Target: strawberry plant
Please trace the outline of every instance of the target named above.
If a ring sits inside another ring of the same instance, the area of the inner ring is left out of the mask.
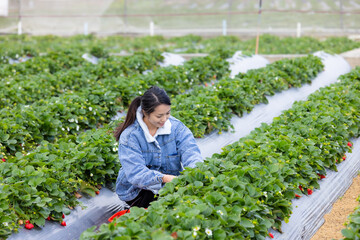
[[[43,142],[34,150],[26,154],[17,153],[16,156],[9,156],[8,160],[0,165],[0,186],[1,188],[0,199],[4,199],[0,208],[5,215],[0,218],[9,225],[5,228],[1,228],[0,236],[4,236],[18,228],[18,219],[28,219],[34,224],[42,227],[45,223],[45,219],[57,221],[61,221],[64,217],[64,213],[68,214],[70,209],[79,204],[74,194],[78,191],[84,190],[85,193],[94,196],[98,188],[90,186],[97,186],[115,182],[120,166],[117,155],[117,144],[111,133],[113,125],[108,126],[97,130],[90,130],[76,136],[70,135],[61,139],[55,143]]]
[[[346,223],[345,224],[346,228],[341,230],[342,234],[343,235],[345,240],[347,240],[356,239],[360,237],[360,220],[359,222],[360,216],[360,196],[359,198],[358,196],[357,201],[359,201],[359,206],[356,207],[354,211],[354,212],[349,215]]]

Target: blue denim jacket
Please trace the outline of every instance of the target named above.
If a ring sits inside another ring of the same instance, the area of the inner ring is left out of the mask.
[[[134,123],[125,129],[120,136],[118,152],[120,161],[122,166],[119,172],[116,184],[116,192],[121,200],[126,201],[133,200],[139,193],[143,189],[150,190],[156,195],[163,185],[162,178],[165,174],[175,175],[179,175],[185,166],[193,168],[197,162],[203,162],[200,151],[190,130],[180,121],[174,117],[170,117],[164,125],[169,127],[168,131],[159,131],[164,129],[158,129],[158,133],[151,139],[145,129],[141,126],[145,123],[137,117]]]

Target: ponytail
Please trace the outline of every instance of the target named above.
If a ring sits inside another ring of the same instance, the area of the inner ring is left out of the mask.
[[[116,129],[114,133],[114,137],[115,137],[118,142],[120,137],[120,136],[123,131],[130,125],[135,122],[136,116],[136,112],[141,103],[141,96],[138,96],[132,101],[130,105],[124,122],[119,125]]]
[[[120,136],[125,129],[136,121],[136,111],[140,105],[144,113],[148,114],[148,115],[154,111],[156,107],[162,104],[171,105],[170,99],[165,90],[160,88],[156,86],[150,88],[141,96],[136,97],[131,103],[128,110],[125,120],[126,121],[122,123],[115,129],[114,136],[118,142],[120,137]]]

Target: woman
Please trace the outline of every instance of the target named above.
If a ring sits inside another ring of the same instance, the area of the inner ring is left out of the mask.
[[[120,124],[114,135],[119,144],[119,158],[122,166],[119,172],[116,184],[116,192],[121,200],[125,201],[130,206],[134,206],[147,208],[155,196],[165,183],[169,182],[179,174],[185,166],[193,168],[197,162],[202,162],[201,153],[190,130],[181,122],[177,119],[170,116],[171,103],[170,99],[164,90],[155,86],[149,89],[141,96],[136,97],[130,104],[124,123]]]

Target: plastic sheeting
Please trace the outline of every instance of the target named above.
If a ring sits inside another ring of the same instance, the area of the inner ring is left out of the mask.
[[[283,110],[290,108],[294,101],[306,99],[308,95],[320,88],[336,81],[339,76],[350,71],[350,66],[342,57],[329,55],[324,53],[319,52],[315,54],[321,57],[325,65],[325,71],[319,74],[317,78],[313,81],[311,85],[305,85],[300,88],[293,88],[282,92],[268,98],[269,103],[255,106],[252,112],[241,117],[234,116],[231,121],[235,128],[235,132],[226,132],[220,135],[215,132],[202,139],[197,139],[197,142],[202,152],[203,157],[210,157],[212,154],[221,152],[221,148],[249,134],[254,128],[259,127],[262,122],[270,123],[274,117],[280,115]],[[63,227],[57,222],[46,221],[45,226],[41,229],[34,229],[30,231],[22,228],[16,233],[12,234],[9,238],[11,240],[46,240],[51,238],[53,240],[74,239],[78,239],[82,232],[95,225],[100,225],[107,222],[107,219],[115,213],[123,209],[125,203],[119,200],[115,193],[106,188],[100,189],[100,194],[93,198],[86,198],[84,197],[80,200],[86,208],[76,207],[65,219],[67,226]],[[320,207],[315,211],[308,211],[309,205],[313,204],[318,193],[324,195],[321,201],[325,203],[329,200],[324,197],[330,195],[333,188],[330,182],[331,180],[331,172],[323,182],[328,183],[328,187],[321,185],[322,191],[316,191],[308,198],[304,197],[294,202],[300,207],[296,209],[288,224],[283,225],[284,234],[273,233],[276,239],[305,239],[297,236],[311,236],[313,231],[310,231],[310,227],[317,230],[316,225],[320,224],[315,218],[314,222],[308,221],[308,218],[314,218],[310,215],[320,211],[324,211],[325,207]],[[337,179],[339,187],[341,186],[344,192],[347,188],[345,183]],[[350,164],[354,156],[349,155],[349,159],[343,163]],[[354,151],[360,147],[359,140],[354,146]],[[249,61],[252,57],[245,57],[242,61]],[[339,167],[340,171],[347,171]],[[322,194],[323,190],[327,193]],[[359,155],[356,159],[360,159]],[[309,198],[309,202],[305,201]]]
[[[237,51],[232,57],[232,58],[227,59],[230,65],[229,70],[230,68],[231,74],[230,72],[230,77],[233,78],[239,73],[244,73],[251,69],[255,69],[265,67],[269,62],[267,59],[259,55],[257,55],[247,56],[243,55],[241,51]]]
[[[97,64],[99,60],[100,59],[90,54],[86,53],[85,52],[82,56],[82,58],[89,62],[93,64]]]
[[[25,56],[23,57],[21,57],[17,59],[8,58],[9,62],[9,64],[15,64],[19,63],[24,62],[32,58],[33,57]]]
[[[163,62],[162,62],[158,64],[162,67],[166,67],[172,65],[176,66],[181,65],[187,60],[181,56],[180,55],[166,52],[165,52],[161,54],[164,58]]]

